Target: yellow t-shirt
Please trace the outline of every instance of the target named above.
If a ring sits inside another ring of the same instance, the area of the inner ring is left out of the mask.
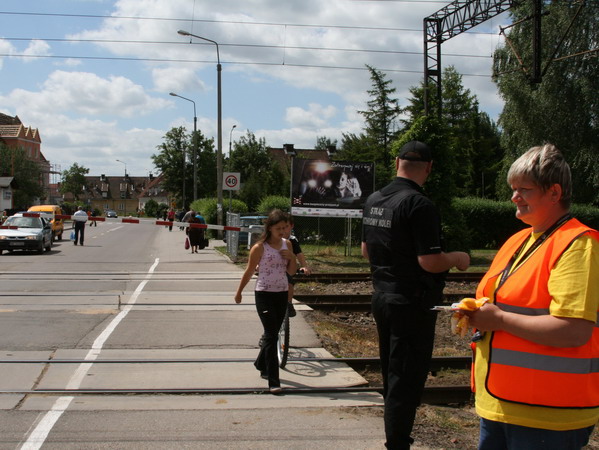
[[[575,240],[560,258],[551,272],[548,284],[549,292],[552,298],[550,306],[550,314],[555,316],[585,319],[597,323],[597,311],[599,307],[599,242],[586,235]],[[485,388],[485,380],[487,375],[490,333],[486,333],[485,337],[477,343],[475,361],[476,411],[484,419],[530,427],[561,431],[582,428],[594,425],[599,421],[599,408],[585,409],[568,409],[531,406],[498,400],[490,395]],[[533,235],[527,244],[527,248],[541,233]],[[515,384],[519,380],[513,380]],[[525,248],[521,253],[525,253]]]

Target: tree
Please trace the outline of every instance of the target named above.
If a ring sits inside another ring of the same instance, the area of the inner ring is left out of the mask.
[[[317,150],[326,151],[331,147],[336,147],[337,145],[337,140],[334,140],[334,141],[327,137],[323,136],[317,136],[316,144],[315,145],[314,150]]]
[[[187,149],[189,145],[189,139],[183,126],[177,128],[173,128],[163,137],[164,142],[156,147],[161,151],[157,154],[152,155],[152,160],[154,165],[163,176],[163,186],[166,191],[172,194],[177,198],[179,203],[184,207],[182,199],[187,198],[191,186],[188,182],[189,165],[185,157]],[[183,177],[185,177],[185,192],[183,192]]]
[[[79,196],[83,194],[83,191],[86,185],[86,181],[85,176],[89,173],[89,169],[74,163],[70,168],[62,172],[62,177],[61,184],[58,191],[63,195],[70,193],[74,196],[75,200],[79,201]]]
[[[262,198],[268,195],[289,195],[289,182],[288,178],[274,161],[268,152],[264,138],[256,139],[255,135],[248,130],[245,136],[241,136],[234,144],[234,148],[230,160],[232,170],[240,173],[241,183],[241,188],[238,192],[239,199],[246,203],[250,210],[255,210]]]
[[[13,190],[13,207],[17,209],[26,209],[33,203],[35,199],[44,196],[44,191],[41,182],[41,171],[38,165],[33,161],[27,159],[24,149],[20,148],[9,148],[4,142],[0,142],[0,176],[14,177],[11,186]]]
[[[494,57],[494,79],[505,102],[505,106],[499,118],[499,125],[503,129],[502,144],[507,151],[504,161],[500,187],[507,194],[508,188],[504,181],[506,172],[513,161],[528,148],[548,142],[555,144],[564,154],[572,169],[574,201],[599,204],[599,78],[599,59],[597,55],[597,44],[599,40],[599,9],[591,2],[543,1],[541,48],[542,70],[546,70],[539,84],[531,83],[529,75],[532,62],[532,43],[533,23],[529,18],[532,12],[531,2],[521,2],[510,10],[513,22],[517,24],[510,29],[507,38],[511,42],[496,50]]]
[[[446,151],[451,151],[452,158],[459,162],[453,177],[455,187],[454,196],[478,195],[482,197],[488,197],[495,198],[495,179],[497,175],[497,168],[501,164],[503,153],[499,140],[500,134],[496,126],[486,113],[480,111],[477,98],[469,89],[465,89],[462,82],[462,77],[452,65],[443,70],[442,97],[443,105],[441,119],[447,131],[447,138],[450,142],[445,143]],[[424,116],[424,86],[422,82],[418,87],[409,88],[412,96],[409,100],[409,105],[404,109],[408,114],[407,118],[401,120],[408,129]],[[432,95],[431,101],[436,103],[436,96]]]
[[[371,98],[367,103],[368,109],[364,111],[357,111],[365,118],[365,134],[374,142],[377,147],[377,157],[375,162],[381,164],[386,167],[390,166],[392,159],[390,152],[391,143],[397,133],[397,128],[398,124],[396,119],[402,111],[399,105],[398,99],[391,97],[396,92],[396,88],[391,87],[391,80],[387,80],[385,74],[368,65],[367,66],[371,76],[372,88],[367,91]]]
[[[196,157],[198,180],[197,184],[199,197],[207,197],[213,195],[216,191],[216,155],[214,150],[213,139],[207,139],[199,130],[194,134],[188,135],[184,126],[169,130],[164,137],[164,142],[157,147],[161,151],[157,154],[152,155],[153,164],[164,176],[164,188],[178,199],[178,203],[184,208],[193,200],[193,145],[197,145]],[[183,187],[185,183],[185,195],[183,195]],[[183,197],[185,197],[185,205],[183,205]]]

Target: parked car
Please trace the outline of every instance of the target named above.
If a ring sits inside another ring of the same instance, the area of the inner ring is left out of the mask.
[[[251,227],[252,234],[258,235],[262,234],[264,222],[268,216],[260,215],[255,215],[253,216],[240,216],[240,227],[245,228]],[[248,246],[248,237],[249,233],[246,231],[239,231],[238,245],[243,246]],[[226,236],[224,240],[226,243]]]
[[[108,218],[116,218],[118,217],[117,213],[113,210],[106,210],[105,215]]]
[[[63,219],[54,217],[54,216],[63,214],[61,208],[57,205],[37,205],[29,208],[28,212],[42,212],[47,213],[52,215],[52,217],[46,216],[44,217],[51,222],[53,238],[54,239],[62,240],[63,230],[64,232],[64,226]]]
[[[52,227],[50,221],[42,217],[24,217],[23,214],[16,214],[7,218],[0,228],[0,255],[5,250],[11,252],[15,250],[34,250],[41,254],[44,250],[49,251],[52,246]]]

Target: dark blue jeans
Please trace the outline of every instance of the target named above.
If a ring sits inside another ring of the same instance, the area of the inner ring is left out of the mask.
[[[417,305],[390,303],[384,293],[374,292],[372,300],[372,311],[377,325],[381,365],[384,387],[384,417],[387,448],[397,450],[409,449],[413,440],[410,436],[429,370],[435,335],[436,313]]]
[[[262,345],[258,356],[254,364],[257,369],[262,373],[268,375],[268,383],[269,387],[280,387],[279,368],[277,350],[278,333],[283,322],[287,308],[287,291],[277,292],[255,291],[255,298],[256,308],[264,329],[262,337]]]
[[[479,450],[578,450],[587,445],[590,436],[595,426],[575,430],[559,431],[527,427],[498,422],[485,419],[481,419],[480,424]]]

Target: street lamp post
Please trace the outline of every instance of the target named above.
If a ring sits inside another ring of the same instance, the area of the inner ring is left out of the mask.
[[[197,135],[197,124],[196,105],[194,101],[190,99],[177,94],[170,91],[169,95],[183,99],[188,101],[193,104],[194,112],[194,130],[192,150],[193,162],[193,200],[197,199]],[[185,201],[183,201],[183,206],[185,209]],[[185,160],[184,163],[185,166]]]
[[[125,168],[125,185],[124,204],[124,211],[123,215],[126,216],[126,208],[127,190],[127,168],[126,163],[118,159],[116,159],[116,161],[121,163],[124,164]]]
[[[127,172],[126,163],[118,159],[116,159],[116,161],[121,163],[124,164],[125,168],[125,179],[127,176]]]
[[[235,129],[237,125],[235,124],[231,127],[229,141],[228,168],[230,172],[232,169],[231,153],[232,151],[232,133],[234,129]],[[232,206],[232,190],[229,190],[229,213],[231,212]]]
[[[223,220],[223,209],[222,207],[223,199],[222,176],[223,178],[222,155],[222,90],[221,75],[222,69],[220,61],[219,45],[216,41],[187,32],[179,29],[178,34],[185,36],[193,37],[212,43],[216,46],[217,56],[217,138],[217,224],[222,226]],[[219,236],[223,233],[219,231]]]

